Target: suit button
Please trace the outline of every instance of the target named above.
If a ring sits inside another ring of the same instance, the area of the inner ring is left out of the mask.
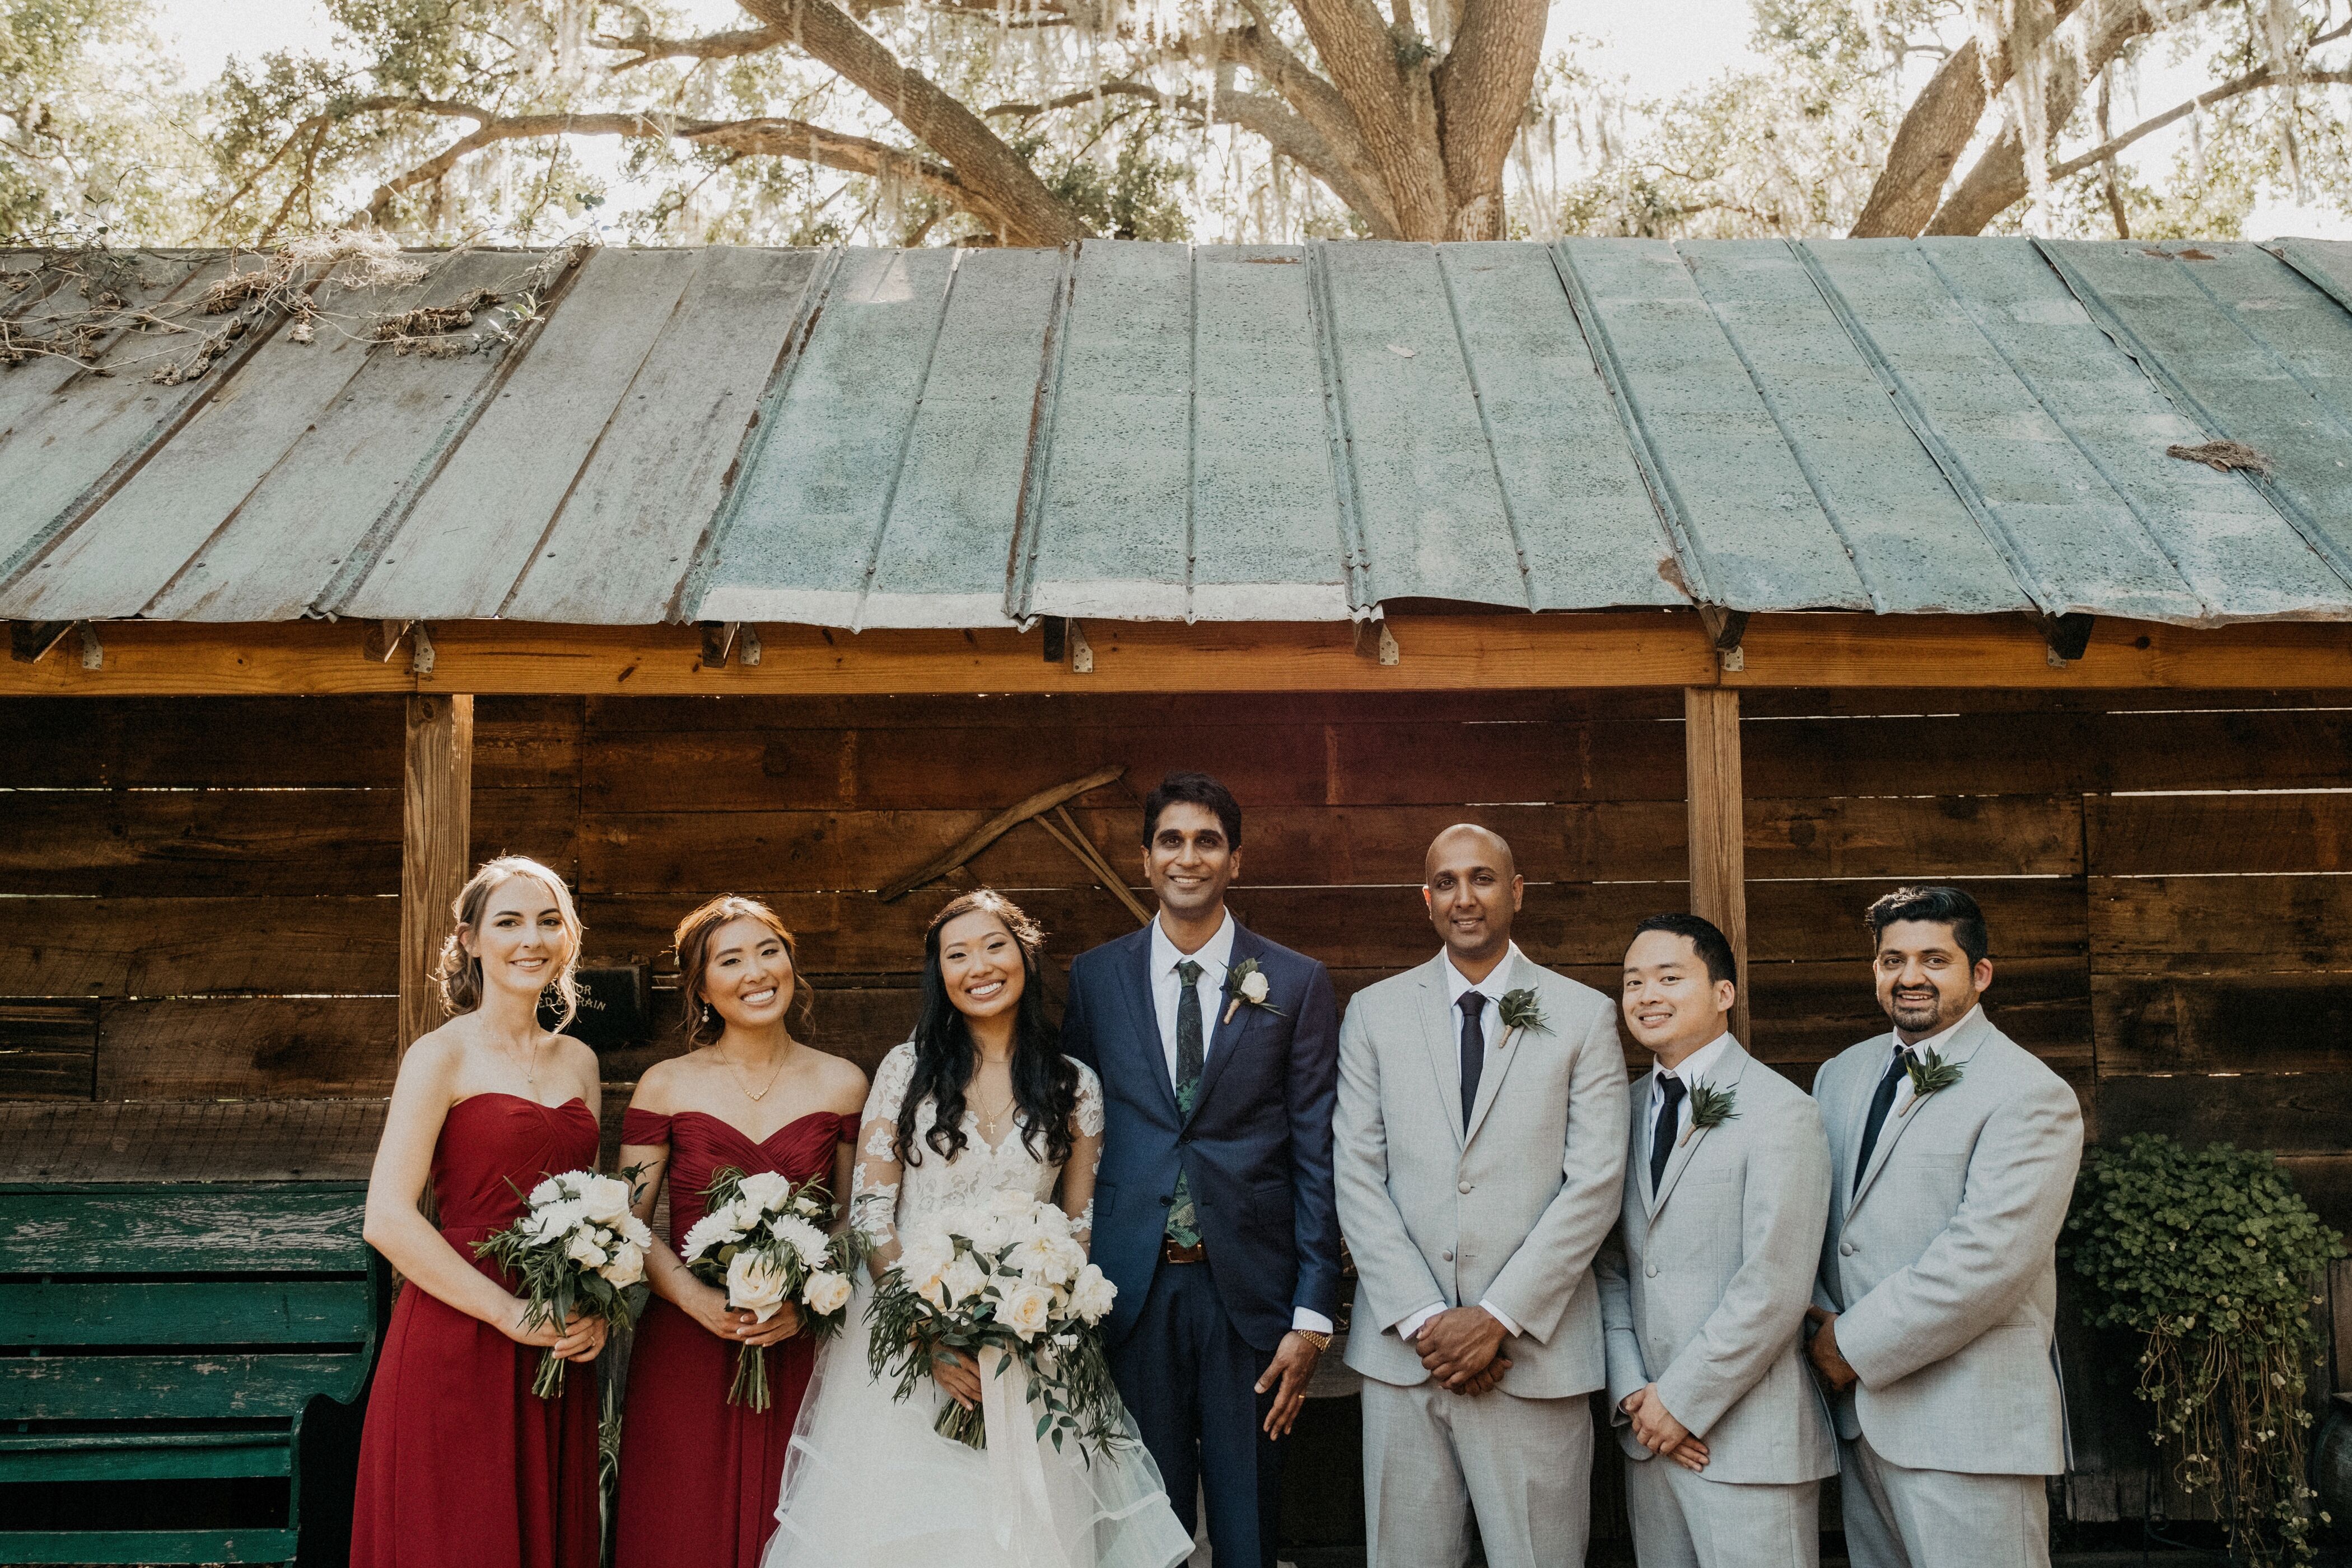
[[[1449,1263],[1454,1260],[1454,1254],[1453,1250],[1448,1249],[1442,1252],[1441,1257],[1442,1260]]]
[[[1842,1257],[1853,1257],[1857,1250],[1854,1245],[1849,1241],[1841,1241],[1839,1248]]]
[[[1645,1264],[1644,1268],[1645,1277],[1654,1279],[1657,1277],[1659,1271],[1656,1264]]]
[[[1466,1194],[1473,1191],[1473,1184],[1466,1181],[1459,1182],[1457,1190],[1460,1194]]]

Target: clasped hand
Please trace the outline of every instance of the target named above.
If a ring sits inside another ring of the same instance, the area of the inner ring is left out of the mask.
[[[1426,1372],[1454,1392],[1474,1396],[1484,1394],[1498,1384],[1512,1363],[1500,1351],[1507,1331],[1499,1321],[1481,1307],[1458,1307],[1439,1312],[1422,1325],[1413,1342]]]
[[[1807,1308],[1807,1319],[1817,1326],[1807,1348],[1809,1360],[1829,1392],[1833,1394],[1843,1393],[1858,1382],[1858,1373],[1839,1351],[1834,1326],[1838,1316],[1818,1306]]]
[[[530,1302],[514,1298],[502,1330],[516,1343],[549,1349],[562,1360],[578,1363],[593,1362],[605,1344],[609,1327],[602,1318],[577,1313],[561,1327],[545,1320],[532,1321]]]
[[[705,1287],[693,1302],[692,1312],[708,1331],[733,1344],[767,1347],[797,1335],[804,1324],[798,1304],[785,1301],[762,1323],[752,1311],[729,1306],[726,1293],[714,1287]]]
[[[1634,1438],[1654,1454],[1669,1458],[1696,1473],[1703,1470],[1710,1456],[1705,1444],[1667,1410],[1654,1381],[1623,1399],[1619,1408],[1632,1419]]]

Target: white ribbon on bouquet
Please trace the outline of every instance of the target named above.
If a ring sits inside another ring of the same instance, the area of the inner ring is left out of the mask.
[[[996,1544],[1030,1568],[1071,1568],[1057,1531],[1028,1395],[1029,1373],[1023,1362],[992,1346],[981,1349],[977,1357],[991,1486],[992,1521]]]

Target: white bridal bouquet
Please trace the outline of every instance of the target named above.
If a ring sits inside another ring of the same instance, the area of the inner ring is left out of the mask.
[[[1117,1289],[1087,1258],[1060,1207],[1003,1191],[987,1204],[951,1210],[902,1237],[902,1255],[880,1282],[873,1308],[869,1360],[876,1375],[897,1374],[896,1399],[906,1401],[940,1351],[951,1351],[980,1373],[984,1390],[995,1391],[1013,1364],[1024,1372],[1027,1401],[1039,1408],[1034,1436],[1050,1436],[1057,1450],[1068,1436],[1088,1455],[1126,1440],[1098,1325],[1111,1310]],[[976,1449],[987,1447],[985,1409],[967,1410],[950,1401],[940,1412],[934,1429]]]
[[[647,1226],[632,1213],[630,1182],[580,1170],[546,1177],[529,1193],[523,1211],[511,1225],[475,1246],[475,1252],[519,1276],[528,1308],[524,1325],[565,1324],[576,1314],[597,1316],[614,1328],[628,1322],[630,1313],[621,1292],[645,1279],[645,1250],[653,1240]],[[567,1364],[550,1350],[543,1352],[532,1391],[543,1399],[561,1394]]]
[[[806,1333],[819,1341],[841,1330],[851,1294],[850,1275],[859,1262],[859,1245],[850,1233],[828,1239],[823,1227],[830,1216],[831,1202],[816,1182],[794,1185],[778,1172],[746,1173],[732,1167],[719,1171],[705,1192],[706,1215],[688,1230],[681,1257],[696,1277],[726,1291],[729,1307],[751,1311],[764,1324],[789,1300],[800,1308]],[[762,1413],[771,1406],[764,1346],[742,1345],[727,1400]]]

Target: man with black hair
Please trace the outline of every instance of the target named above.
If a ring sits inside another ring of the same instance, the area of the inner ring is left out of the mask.
[[[1989,1021],[1979,1004],[1993,977],[1985,921],[1973,897],[1954,887],[1904,887],[1870,906],[1877,997],[1895,1029],[1850,1048],[1821,1068],[1813,1088],[1833,1157],[1832,1198],[1817,1285],[1810,1361],[1832,1396],[1845,1458],[1842,1493],[1847,1550],[1854,1568],[1974,1568],[1986,1563],[2047,1568],[2047,1475],[2063,1472],[2067,1442],[2054,1353],[2055,1244],[2074,1184],[2084,1137],[2079,1105],[2070,1086]]]
[[[1336,999],[1324,965],[1244,930],[1224,907],[1225,891],[1241,871],[1242,813],[1232,794],[1205,773],[1172,773],[1146,798],[1142,825],[1143,871],[1160,903],[1150,926],[1082,953],[1072,965],[1063,1049],[1100,1074],[1107,1114],[1093,1223],[1093,1256],[1118,1292],[1106,1328],[1114,1378],[1187,1530],[1196,1528],[1196,1495],[1205,1495],[1208,1531],[1218,1568],[1274,1568],[1281,1464],[1276,1440],[1290,1431],[1337,1312],[1340,1264],[1330,1141],[1338,1068]]]
[[[1628,1032],[1654,1055],[1654,1069],[1636,1080],[1620,1219],[1596,1264],[1606,1335],[1609,1406],[1626,1458],[1626,1496],[1639,1568],[1811,1568],[1819,1561],[1819,1481],[1837,1469],[1836,1447],[1822,1401],[1807,1372],[1802,1332],[1830,1194],[1830,1157],[1817,1110],[1802,1090],[1746,1052],[1729,1030],[1738,981],[1735,953],[1720,929],[1697,915],[1654,915],[1638,924],[1623,963],[1620,1005]]]

